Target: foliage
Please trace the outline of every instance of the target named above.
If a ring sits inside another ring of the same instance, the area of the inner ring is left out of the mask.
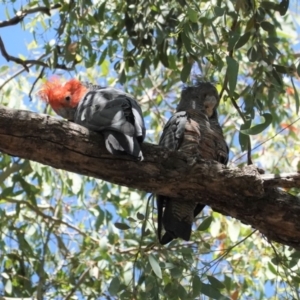
[[[190,84],[197,77],[216,82],[222,101],[219,109],[225,135],[231,150],[231,165],[246,164],[244,152],[253,147],[252,161],[273,174],[297,168],[299,147],[298,129],[296,124],[276,135],[281,130],[296,120],[299,109],[298,80],[300,73],[299,55],[295,51],[297,34],[295,25],[299,24],[299,18],[288,0],[274,1],[234,0],[196,1],[189,0],[93,1],[43,1],[31,0],[21,7],[20,1],[7,1],[1,0],[0,18],[9,20],[0,24],[2,41],[0,63],[0,103],[5,106],[42,112],[44,106],[35,99],[35,94],[43,78],[56,74],[69,78],[74,76],[100,84],[120,86],[134,95],[142,106],[147,126],[147,140],[156,143],[165,122],[175,107],[183,82]],[[259,233],[235,220],[224,217],[208,209],[196,222],[191,242],[174,241],[165,247],[159,246],[155,233],[156,210],[152,208],[153,199],[142,192],[40,165],[36,163],[0,154],[0,236],[0,295],[14,297],[33,297],[40,299],[199,299],[298,299],[300,278],[298,265],[299,253],[284,246],[269,243]],[[16,30],[20,43],[26,38],[26,45],[10,45],[12,30]]]

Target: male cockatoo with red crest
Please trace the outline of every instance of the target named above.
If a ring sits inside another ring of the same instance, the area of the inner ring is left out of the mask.
[[[135,99],[129,94],[117,89],[110,87],[102,87],[74,79],[62,83],[58,78],[54,78],[44,84],[38,95],[43,100],[50,104],[50,105],[57,114],[67,119],[83,126],[91,130],[103,133],[107,150],[112,154],[117,154],[126,153],[133,156],[139,160],[143,160],[142,152],[139,145],[144,141],[146,131],[141,109]]]

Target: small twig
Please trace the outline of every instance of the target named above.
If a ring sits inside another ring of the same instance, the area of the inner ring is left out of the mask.
[[[26,9],[22,11],[18,11],[14,17],[8,20],[4,21],[0,21],[0,28],[3,27],[14,25],[15,25],[22,21],[27,15],[39,12],[46,14],[49,16],[51,15],[50,11],[61,7],[61,4],[57,4],[50,6],[50,8],[46,7],[37,7],[29,9]]]
[[[18,172],[24,168],[24,164],[13,163],[12,165],[7,167],[0,175],[0,183],[1,185],[4,181],[6,179],[12,174],[16,172]]]
[[[70,293],[66,296],[65,300],[71,299],[72,295],[77,291],[77,289],[84,280],[89,271],[90,271],[91,267],[88,267],[81,275],[78,280],[75,286],[71,289]]]
[[[45,282],[45,271],[44,267],[46,259],[48,244],[50,240],[51,234],[54,228],[55,224],[54,222],[50,227],[47,233],[46,239],[44,243],[43,244],[43,249],[42,258],[40,261],[38,269],[39,279],[37,287],[37,298],[38,300],[42,300],[43,298]]]
[[[2,85],[0,85],[0,90],[9,82],[25,71],[27,70],[24,68],[18,71],[9,78],[2,83]],[[46,54],[41,55],[38,59],[39,60],[45,57],[46,56],[48,55]],[[29,66],[28,64],[28,68],[32,67],[33,65],[34,64],[30,64]]]
[[[3,42],[1,36],[0,38],[0,51],[2,55],[8,62],[11,61],[12,61],[23,66],[28,73],[29,71],[29,67],[26,65],[31,64],[38,65],[46,67],[48,67],[49,66],[45,63],[41,61],[37,60],[23,60],[17,57],[12,56],[8,54],[6,50]]]
[[[35,86],[39,79],[41,79],[43,75],[45,68],[46,67],[43,67],[40,73],[33,83],[28,96],[29,96],[30,101],[32,101],[32,97],[31,95]]]
[[[276,134],[262,142],[256,146],[252,149],[251,149],[252,151],[258,148],[267,142],[271,140],[281,133],[285,130],[290,127],[294,124],[300,120],[300,117],[298,118],[287,126],[282,129],[276,133]],[[233,163],[242,158],[245,154],[245,153],[235,159],[233,162]]]
[[[247,148],[247,164],[249,165],[253,164],[251,157],[251,150],[252,152],[251,145],[251,141],[249,136],[249,138]],[[246,123],[246,119],[244,115],[237,104],[234,98],[232,97],[230,97],[232,103],[235,108],[238,112],[244,123]],[[227,87],[225,87],[225,89],[229,95],[229,93]]]
[[[47,219],[53,222],[62,224],[72,229],[78,233],[85,237],[89,237],[90,239],[96,243],[99,243],[99,240],[82,231],[78,228],[76,226],[72,225],[67,222],[52,216],[47,215],[42,212],[36,207],[27,201],[23,200],[17,200],[10,198],[5,197],[3,199],[11,203],[19,204],[23,204],[30,208],[31,209],[38,215],[45,219]]]
[[[135,296],[136,291],[135,280],[135,272],[137,260],[142,248],[142,242],[144,237],[146,226],[147,220],[148,222],[149,212],[149,206],[151,198],[154,195],[150,195],[148,198],[147,202],[146,207],[145,217],[143,221],[142,227],[139,244],[135,257],[133,264],[133,272],[132,277],[133,275],[132,282],[133,293]]]
[[[220,100],[221,99],[223,95],[224,91],[226,91],[230,96],[230,94],[227,87],[228,81],[228,73],[226,73],[221,91],[219,95]],[[246,123],[246,120],[243,113],[241,111],[234,98],[232,97],[230,97],[232,103],[235,108],[238,112],[244,123]],[[248,165],[254,164],[253,163],[251,157],[251,141],[249,136],[249,142],[247,148],[247,161]],[[237,18],[235,18],[231,27],[231,31],[234,32],[237,28],[238,23]],[[232,58],[233,58],[233,49],[228,52],[228,56]]]
[[[9,82],[13,79],[17,77],[19,75],[25,71],[27,70],[24,68],[18,71],[2,83],[2,85],[0,85],[0,90]],[[30,67],[33,65],[29,66]]]
[[[203,269],[206,270],[202,273],[206,273],[218,263],[219,263],[220,260],[224,258],[237,246],[241,244],[256,232],[259,231],[256,229],[254,230],[244,238],[232,246],[228,248],[219,256],[210,262],[210,263],[214,263],[212,265],[204,266]]]
[[[225,75],[222,88],[219,94],[219,98],[221,99],[225,90],[227,86],[228,80],[228,76],[226,72],[226,75]]]
[[[24,297],[19,298],[11,297],[4,297],[0,296],[0,300],[36,300],[38,299],[34,297],[22,298]]]

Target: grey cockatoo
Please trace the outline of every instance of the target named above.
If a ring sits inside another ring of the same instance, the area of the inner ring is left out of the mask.
[[[181,98],[175,113],[169,120],[164,128],[159,144],[171,150],[177,150],[185,153],[190,157],[199,155],[203,159],[215,160],[223,164],[227,164],[229,149],[224,139],[222,129],[218,123],[217,107],[219,103],[219,97],[216,89],[211,83],[205,82],[198,82],[197,85],[184,88],[181,94]],[[178,237],[186,240],[190,239],[192,223],[195,217],[201,212],[205,205],[195,202],[172,198],[161,195],[157,195],[158,223],[158,236],[161,244],[165,244]],[[163,230],[165,232],[162,237]]]
[[[143,160],[142,152],[139,145],[144,141],[146,131],[141,109],[135,99],[129,94],[117,89],[109,87],[102,87],[82,82],[75,79],[70,80],[65,83],[60,82],[60,80],[56,78],[45,83],[38,95],[44,100],[49,103],[55,112],[61,116],[94,131],[103,133],[107,150],[112,154],[126,153],[134,157],[139,160]]]

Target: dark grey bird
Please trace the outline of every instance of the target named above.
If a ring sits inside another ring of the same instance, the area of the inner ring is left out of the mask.
[[[219,97],[216,89],[211,83],[205,82],[198,82],[197,85],[184,88],[181,94],[181,98],[175,113],[169,120],[164,128],[159,144],[171,150],[181,151],[191,157],[199,156],[204,159],[215,160],[223,164],[227,164],[229,150],[224,138],[222,129],[218,121],[217,109],[219,102]],[[190,238],[192,225],[195,217],[201,212],[205,205],[195,202],[182,199],[171,198],[161,195],[157,195],[158,223],[158,237],[161,244],[166,244],[178,237],[188,241]]]

